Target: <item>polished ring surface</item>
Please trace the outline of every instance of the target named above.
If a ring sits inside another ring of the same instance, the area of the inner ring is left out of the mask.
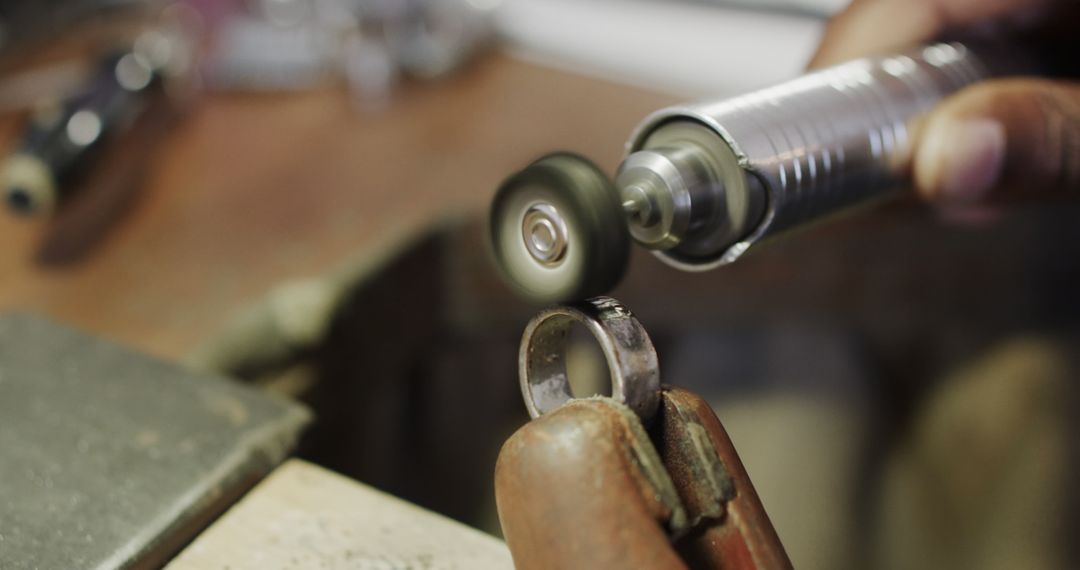
[[[519,352],[519,378],[525,402],[531,417],[535,418],[558,407],[573,398],[566,370],[566,347],[570,330],[575,322],[583,325],[599,342],[609,368],[613,399],[628,406],[644,420],[650,420],[658,408],[660,386],[657,356],[648,334],[630,311],[616,300],[606,297],[596,297],[581,302],[551,307],[540,312],[526,326]]]

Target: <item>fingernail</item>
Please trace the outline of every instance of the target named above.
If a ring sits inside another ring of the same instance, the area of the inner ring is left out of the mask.
[[[997,183],[1001,174],[1005,157],[1005,130],[999,121],[988,119],[963,119],[943,118],[930,124],[916,156],[915,177],[918,190],[933,200],[956,203],[972,203],[983,199]]]

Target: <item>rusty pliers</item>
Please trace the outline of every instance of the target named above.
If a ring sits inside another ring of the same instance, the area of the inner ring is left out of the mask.
[[[726,432],[708,404],[692,392],[660,385],[656,353],[645,330],[629,310],[613,299],[603,297],[544,310],[529,323],[524,334],[519,361],[523,394],[533,420],[521,428],[504,444],[495,470],[496,498],[503,531],[518,570],[569,568],[619,568],[786,569],[792,566]],[[572,399],[565,367],[565,344],[572,324],[582,323],[600,343],[611,372],[612,398]]]

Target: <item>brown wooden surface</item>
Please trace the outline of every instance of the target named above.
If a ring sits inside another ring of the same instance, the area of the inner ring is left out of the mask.
[[[161,356],[176,358],[189,352],[246,304],[253,302],[282,280],[319,274],[346,259],[385,245],[381,236],[404,235],[454,211],[481,212],[501,178],[543,152],[561,147],[584,152],[612,169],[620,155],[624,137],[644,114],[669,101],[663,97],[528,65],[495,53],[446,82],[409,85],[379,114],[357,110],[343,92],[331,91],[283,94],[211,94],[181,120],[153,154],[136,202],[83,257],[63,263],[43,263],[40,252],[48,227],[0,216],[0,310],[28,308],[103,334]],[[9,146],[15,133],[15,118],[0,122],[0,134]]]

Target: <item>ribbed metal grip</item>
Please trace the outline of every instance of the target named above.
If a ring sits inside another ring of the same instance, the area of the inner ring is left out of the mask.
[[[768,200],[762,219],[749,234],[709,265],[731,261],[759,239],[886,194],[906,184],[910,169],[912,122],[948,95],[989,75],[986,67],[968,47],[957,43],[929,45],[901,55],[862,59],[812,73],[778,85],[735,98],[664,109],[647,118],[632,137],[628,152],[640,150],[657,128],[672,121],[695,120],[715,131],[732,148],[740,167],[760,181]]]

